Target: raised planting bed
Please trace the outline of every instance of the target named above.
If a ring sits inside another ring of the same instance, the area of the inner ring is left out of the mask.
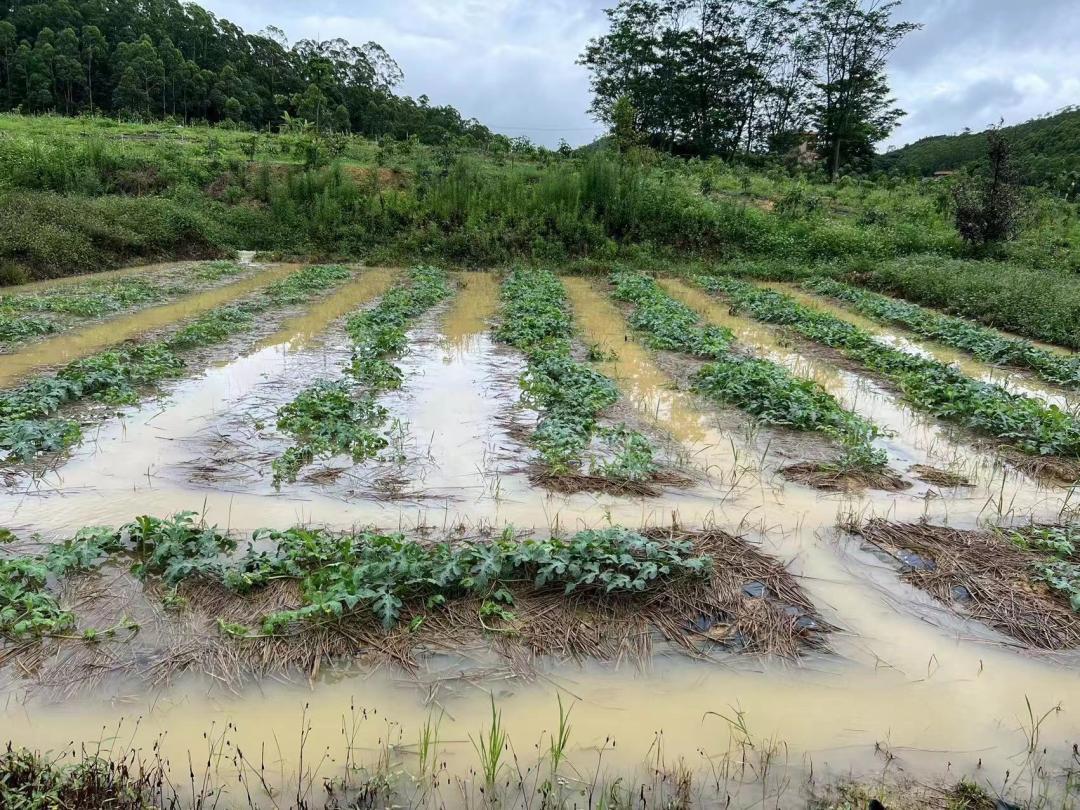
[[[823,645],[829,629],[792,575],[745,540],[719,530],[653,529],[637,532],[617,527],[541,539],[518,536],[510,529],[495,537],[448,539],[439,542],[374,531],[340,534],[316,529],[258,530],[242,553],[237,539],[184,513],[165,519],[144,517],[118,529],[84,529],[70,541],[3,558],[0,567],[0,662],[18,660],[24,672],[37,672],[44,684],[71,683],[90,676],[104,657],[116,661],[138,652],[137,672],[157,681],[181,670],[206,671],[225,678],[292,669],[313,671],[326,662],[365,655],[413,668],[425,650],[486,651],[492,649],[525,670],[537,656],[646,661],[661,640],[691,655],[737,652],[794,656]],[[96,583],[104,569],[113,583],[105,596]],[[147,621],[156,625],[147,639],[139,631]]]
[[[1080,526],[1031,526],[1014,529],[959,530],[950,527],[874,520],[851,530],[898,562],[903,579],[961,614],[986,624],[1026,646],[1037,649],[1058,650],[1080,647]]]

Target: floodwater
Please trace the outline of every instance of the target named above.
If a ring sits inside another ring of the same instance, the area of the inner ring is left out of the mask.
[[[62,365],[87,356],[130,339],[190,318],[248,295],[296,271],[300,265],[281,264],[269,266],[237,281],[192,294],[176,301],[139,310],[41,340],[3,356],[0,360],[0,387],[8,387],[33,371]]]
[[[297,774],[302,723],[311,723],[305,758],[323,777],[339,773],[345,752],[372,767],[383,755],[404,768],[416,768],[416,740],[427,717],[443,715],[438,753],[451,775],[467,779],[478,763],[471,740],[489,721],[492,695],[523,768],[534,763],[536,743],[557,724],[557,694],[571,710],[570,762],[583,774],[634,774],[656,759],[656,735],[662,735],[663,759],[709,775],[733,746],[729,719],[743,718],[751,759],[773,752],[771,775],[725,789],[740,797],[734,806],[797,805],[801,783],[813,775],[878,775],[888,768],[919,779],[966,774],[999,788],[1008,770],[1012,782],[1027,780],[1032,729],[1027,707],[1044,720],[1036,732],[1049,769],[1063,767],[1080,735],[1080,662],[1076,656],[1023,653],[986,628],[958,618],[899,580],[894,569],[834,528],[841,517],[874,515],[973,526],[984,520],[1055,519],[1071,498],[1069,490],[1046,488],[912,414],[888,395],[852,375],[780,344],[772,331],[735,316],[686,285],[666,281],[665,287],[711,320],[733,328],[742,346],[819,381],[851,406],[888,424],[897,434],[883,440],[899,473],[910,463],[956,462],[973,481],[971,488],[938,489],[916,481],[906,492],[824,493],[780,479],[769,431],[752,432],[718,417],[710,404],[684,392],[630,332],[619,309],[593,281],[565,279],[582,340],[615,350],[615,358],[597,365],[616,380],[629,406],[684,453],[697,478],[693,486],[651,498],[549,494],[533,489],[510,459],[527,460],[529,451],[510,436],[505,418],[515,409],[521,357],[490,340],[489,324],[498,307],[498,286],[493,276],[461,274],[457,297],[413,331],[404,388],[385,399],[420,470],[416,496],[401,502],[298,483],[275,493],[264,476],[208,487],[191,481],[187,471],[197,436],[237,415],[262,386],[299,385],[314,376],[337,374],[344,352],[334,322],[344,311],[322,302],[246,354],[175,386],[165,400],[133,409],[102,426],[95,439],[37,485],[22,483],[0,493],[0,516],[18,533],[60,537],[85,524],[117,524],[137,516],[191,509],[241,532],[308,522],[340,528],[371,525],[387,528],[512,525],[540,533],[603,525],[711,525],[744,534],[795,572],[824,619],[837,626],[829,650],[795,663],[722,656],[712,662],[660,656],[647,668],[550,662],[532,682],[512,677],[504,668],[464,675],[468,663],[446,655],[430,659],[418,675],[381,669],[329,675],[315,684],[264,682],[231,692],[193,677],[152,693],[133,683],[75,701],[19,700],[15,684],[2,721],[16,743],[59,751],[73,741],[109,739],[111,747],[149,749],[156,741],[176,763],[205,760],[208,739],[224,734],[248,754],[265,751],[271,782],[286,784]],[[389,270],[360,275],[345,311],[377,297],[394,278]],[[213,758],[221,779],[236,785],[231,756]],[[368,713],[353,724],[350,703]],[[448,804],[463,804],[459,793],[443,797]]]
[[[773,282],[760,285],[785,293],[809,308],[827,312],[868,332],[897,349],[955,366],[968,377],[996,384],[1012,392],[1039,399],[1049,404],[1055,404],[1064,410],[1073,410],[1078,404],[1076,397],[1040,379],[1035,373],[1012,367],[997,366],[977,360],[969,354],[937,342],[923,338],[899,326],[883,326],[878,322],[863,316],[830,299],[806,291],[791,283]]]

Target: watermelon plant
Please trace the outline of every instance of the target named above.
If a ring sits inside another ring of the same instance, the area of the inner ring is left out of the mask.
[[[814,381],[795,377],[782,367],[769,361],[737,354],[732,351],[734,335],[726,328],[701,324],[699,316],[688,307],[670,297],[654,279],[640,273],[625,271],[613,274],[614,297],[634,305],[629,320],[631,325],[645,336],[646,343],[653,348],[681,352],[709,362],[694,376],[694,388],[705,396],[740,408],[765,424],[823,433],[841,444],[844,453],[830,466],[837,471],[880,470],[888,463],[885,453],[871,444],[880,433],[874,425],[842,407],[838,401]]]

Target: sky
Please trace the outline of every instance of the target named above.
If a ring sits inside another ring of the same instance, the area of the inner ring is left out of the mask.
[[[384,46],[404,70],[405,79],[398,91],[415,97],[426,93],[434,104],[450,104],[494,130],[553,147],[562,139],[577,147],[604,133],[604,128],[590,118],[588,73],[575,62],[590,37],[604,33],[606,20],[602,10],[616,0],[305,0],[201,0],[200,4],[253,33],[270,24],[282,28],[290,39],[342,37],[358,44],[373,40]],[[909,113],[881,149],[901,145],[929,135],[953,133],[968,127],[978,131],[1003,119],[1012,125],[1080,101],[1080,0],[904,0],[899,17],[924,24],[892,54],[890,82],[900,107]]]

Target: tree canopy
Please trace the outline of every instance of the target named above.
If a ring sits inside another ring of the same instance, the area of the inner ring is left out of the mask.
[[[424,95],[417,100],[394,94],[404,75],[392,57],[376,42],[354,45],[342,39],[301,40],[290,45],[282,31],[272,27],[253,35],[195,4],[169,0],[0,0],[0,109],[71,114],[96,112],[143,120],[171,117],[181,120],[231,121],[257,127],[279,124],[285,113],[312,121],[321,128],[347,130],[373,136],[416,137],[429,144],[468,135],[482,141],[492,137],[489,130],[474,120],[465,120],[453,106],[433,106]]]
[[[783,152],[809,140],[834,174],[843,165],[866,162],[873,154],[873,144],[888,135],[902,114],[889,98],[884,59],[915,25],[891,20],[898,2],[870,0],[623,0],[607,11],[609,32],[590,41],[579,61],[592,72],[593,115],[613,125],[629,104],[637,115],[636,126],[654,146],[682,154],[731,156],[737,153]]]

